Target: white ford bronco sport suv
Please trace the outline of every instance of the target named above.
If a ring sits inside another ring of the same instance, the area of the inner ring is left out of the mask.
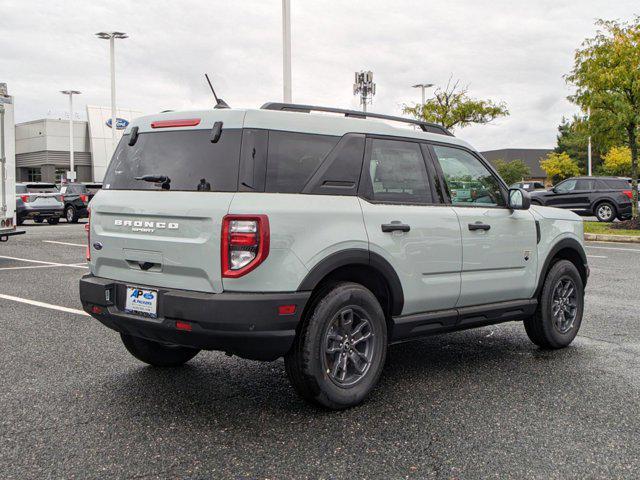
[[[80,279],[80,295],[84,309],[103,324],[120,333],[124,345],[137,359],[155,366],[179,366],[203,350],[218,350],[250,359],[270,361],[284,356],[287,374],[297,393],[307,400],[336,410],[360,403],[377,382],[384,365],[388,345],[434,334],[510,321],[523,321],[528,337],[541,348],[563,348],[572,342],[581,324],[588,271],[581,219],[570,211],[530,205],[528,192],[510,189],[477,151],[439,126],[403,118],[329,108],[272,103],[255,110],[223,109],[164,113],[137,119],[128,126],[104,177],[104,187],[91,202],[88,255],[91,273]],[[390,125],[393,121],[414,124],[414,129]]]

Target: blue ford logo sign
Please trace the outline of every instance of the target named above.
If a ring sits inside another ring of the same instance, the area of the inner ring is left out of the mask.
[[[119,130],[124,130],[129,125],[129,121],[125,119],[121,118],[116,118],[116,129]],[[106,121],[106,125],[110,128],[112,128],[112,119],[110,118]]]

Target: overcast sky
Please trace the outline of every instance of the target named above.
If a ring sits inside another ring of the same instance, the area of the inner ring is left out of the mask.
[[[570,0],[502,1],[292,0],[293,98],[294,102],[357,108],[358,102],[352,95],[353,71],[372,69],[378,92],[370,111],[400,115],[402,104],[420,100],[420,91],[410,86],[423,81],[443,86],[450,76],[469,85],[472,96],[506,102],[512,115],[487,126],[469,127],[455,132],[481,150],[514,147],[545,148],[555,146],[556,127],[562,118],[578,111],[565,98],[571,91],[562,78],[572,67],[573,53],[585,37],[593,35],[595,18],[629,19],[640,10],[637,0],[580,1]],[[202,73],[212,74],[217,93],[233,107],[258,107],[264,102],[282,100],[281,0],[195,1],[60,1],[3,0],[0,12],[0,82],[6,82],[16,104],[16,122],[67,115],[67,102],[59,90],[76,89],[83,92],[76,102],[81,118],[85,118],[84,105],[109,105],[108,42],[93,37],[100,30],[122,30],[131,36],[116,43],[118,105],[148,113],[169,109],[202,109],[213,104]]]

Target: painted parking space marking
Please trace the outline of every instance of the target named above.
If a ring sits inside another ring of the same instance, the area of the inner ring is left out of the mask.
[[[586,245],[586,248],[601,249],[605,250],[620,251],[631,252],[640,253],[640,249],[625,248],[617,247],[610,247],[600,246]]]
[[[0,294],[0,299],[3,299],[25,304],[36,306],[53,310],[60,311],[67,313],[71,313],[84,316],[90,316],[82,310],[75,309],[52,304],[37,301],[9,295]]]
[[[19,261],[38,264],[55,266],[75,268],[80,268],[85,269],[89,266],[78,263],[72,264],[66,264],[54,262],[41,261],[37,260],[27,259],[16,257],[6,256],[0,255],[0,259],[3,259]]]
[[[596,255],[587,255],[588,258],[601,258],[605,259],[609,257],[606,256]]]
[[[86,248],[86,245],[84,244],[80,244],[65,242],[55,241],[47,240],[43,240],[44,243],[56,244],[61,245],[74,246],[79,247]]]

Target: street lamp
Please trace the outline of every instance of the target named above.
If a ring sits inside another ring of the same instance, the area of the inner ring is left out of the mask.
[[[434,84],[428,83],[420,83],[422,84],[418,84],[411,86],[414,88],[421,88],[422,97],[422,103],[420,104],[424,105],[426,100],[425,96],[425,92],[426,88],[430,88],[434,86]]]
[[[291,11],[290,0],[282,0],[282,24],[283,46],[283,101],[286,103],[292,103],[292,82],[291,59],[291,26],[290,13]]]
[[[591,115],[590,108],[589,106],[587,111],[588,123],[589,134],[588,139],[588,176],[592,176],[592,154],[591,133],[591,124],[590,117]]]
[[[116,145],[116,128],[117,124],[116,115],[116,104],[115,81],[115,39],[124,39],[128,38],[128,35],[122,32],[99,32],[94,35],[101,39],[109,40],[110,44],[110,66],[111,88],[111,118],[112,140],[112,146],[115,151]]]
[[[74,161],[73,126],[73,95],[78,95],[82,92],[75,90],[65,90],[60,92],[65,95],[68,95],[69,99],[69,142],[70,162],[70,166],[69,171],[67,174],[67,180],[72,182],[76,180],[76,177]]]

